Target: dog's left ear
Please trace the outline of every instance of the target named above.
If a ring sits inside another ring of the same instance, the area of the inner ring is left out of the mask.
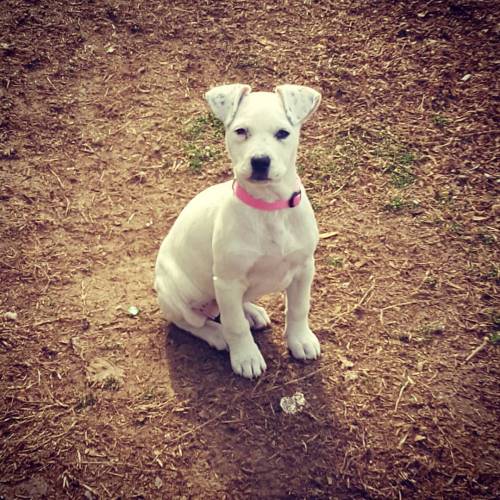
[[[319,105],[321,100],[321,94],[315,90],[305,86],[287,84],[276,87],[275,90],[282,99],[286,115],[292,125],[302,124],[312,115]]]
[[[222,121],[227,128],[234,118],[239,105],[243,97],[252,91],[250,85],[238,84],[231,84],[229,85],[224,85],[212,88],[205,94],[205,98],[216,117]]]

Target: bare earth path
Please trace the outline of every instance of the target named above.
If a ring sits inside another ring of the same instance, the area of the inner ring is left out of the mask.
[[[353,1],[211,2],[5,0],[0,3],[0,494],[4,498],[498,498],[500,490],[498,247],[498,91],[498,15],[495,1]],[[209,116],[202,95],[211,85],[237,81],[265,90],[285,82],[312,85],[323,92],[323,103],[314,120],[304,128],[299,164],[323,234],[318,252],[311,321],[324,349],[321,360],[307,365],[292,361],[283,342],[283,300],[277,295],[262,300],[272,315],[273,330],[256,335],[268,363],[268,372],[255,383],[232,375],[228,357],[177,331],[169,331],[159,314],[151,284],[158,245],[183,205],[200,189],[231,177],[219,125]],[[300,414],[288,415],[280,411],[279,400],[300,390],[307,404]],[[130,305],[140,308],[136,317],[128,312]]]

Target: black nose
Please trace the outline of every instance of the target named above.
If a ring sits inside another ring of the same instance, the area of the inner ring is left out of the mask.
[[[251,163],[252,171],[251,178],[255,180],[266,180],[268,177],[269,168],[271,161],[269,156],[256,156],[251,158]]]

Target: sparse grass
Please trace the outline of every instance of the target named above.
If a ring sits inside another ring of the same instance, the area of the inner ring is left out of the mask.
[[[298,173],[313,171],[317,172],[317,176],[330,185],[334,190],[345,187],[350,179],[362,163],[362,157],[366,150],[366,145],[363,141],[362,137],[355,137],[350,135],[344,136],[343,135],[336,138],[336,143],[333,148],[331,146],[319,145],[304,152],[304,156],[300,157],[298,164]]]
[[[115,352],[119,350],[124,350],[124,346],[122,342],[114,340],[109,339],[102,345],[102,349]]]
[[[169,394],[167,390],[163,388],[154,387],[150,387],[139,396],[138,400],[141,402],[146,402],[158,400],[161,401],[167,399]]]
[[[499,280],[500,278],[500,266],[496,265],[497,264],[492,264],[489,269],[484,276],[487,279]]]
[[[122,384],[120,380],[112,376],[109,376],[104,380],[102,384],[102,388],[106,390],[115,391],[119,390]]]
[[[435,126],[439,128],[443,128],[449,125],[449,119],[440,114],[436,114],[432,116],[432,121]]]
[[[390,198],[389,202],[384,205],[384,210],[395,213],[402,212],[406,210],[413,210],[417,209],[420,205],[418,201],[412,200],[408,200],[401,196],[397,195]]]
[[[487,233],[480,233],[478,236],[480,241],[484,244],[490,246],[495,244],[496,240],[495,236],[492,235]]]
[[[185,132],[185,136],[190,140],[195,140],[199,139],[207,133],[210,132],[217,138],[223,138],[224,134],[224,126],[222,122],[211,113],[206,113],[208,114],[201,115],[188,122]]]
[[[261,66],[260,59],[258,56],[251,53],[242,52],[241,54],[235,62],[235,66],[239,68],[246,69],[252,68],[256,69]]]
[[[401,165],[406,166],[410,166],[415,160],[414,154],[412,152],[408,151],[402,150],[398,156],[397,158],[397,162]]]
[[[390,199],[390,200],[384,207],[385,210],[394,212],[402,210],[404,207],[406,202],[399,196],[395,196]]]
[[[97,399],[92,393],[88,393],[86,394],[85,394],[78,400],[74,406],[75,411],[80,411],[88,407],[95,405],[97,401]]]
[[[414,174],[411,171],[408,167],[404,166],[393,166],[391,172],[391,182],[394,187],[401,189],[407,187],[414,182],[415,178]]]
[[[333,256],[328,259],[328,264],[333,267],[338,268],[342,268],[344,265],[344,261],[343,257],[337,256]]]
[[[449,227],[450,232],[451,232],[457,235],[463,235],[464,233],[464,227],[462,223],[456,222],[454,222],[450,224]]]
[[[438,282],[437,278],[431,275],[428,275],[423,281],[424,285],[428,287],[428,288],[435,289],[437,286]]]
[[[219,156],[220,152],[220,148],[224,134],[224,124],[211,113],[207,113],[198,116],[187,122],[184,132],[184,136],[187,141],[184,145],[184,150],[187,157],[189,168],[192,172],[200,172],[204,163]],[[212,146],[209,144],[216,144],[219,146]]]
[[[189,167],[192,172],[200,172],[204,163],[211,159],[215,158],[219,155],[218,151],[214,148],[210,146],[202,147],[192,143],[188,143],[185,147],[185,150],[188,160]]]
[[[491,320],[494,331],[496,332],[500,331],[500,313],[496,311],[492,313],[492,315]]]
[[[490,335],[490,342],[495,345],[496,345],[500,344],[500,333],[496,332],[495,332]]]
[[[409,330],[399,335],[399,340],[406,343],[424,344],[429,342],[433,339],[443,334],[445,330],[445,325],[437,320],[433,322],[426,322],[421,324],[416,327]]]
[[[441,205],[447,205],[452,204],[454,200],[454,196],[453,193],[448,190],[441,190],[436,193],[435,198],[436,202],[437,202]]]
[[[439,335],[444,333],[445,327],[443,323],[439,322],[430,322],[428,323],[424,323],[418,326],[416,332],[420,335],[426,337],[433,335]]]
[[[413,169],[416,158],[415,153],[405,146],[400,144],[393,137],[385,136],[374,152],[377,157],[383,161],[382,171],[390,175],[391,184],[398,189],[403,189],[411,185],[415,181],[416,177]]]
[[[386,166],[385,171],[386,173],[390,173],[391,183],[394,187],[401,189],[406,188],[414,182],[415,176],[412,170],[412,165],[415,159],[413,154],[405,149],[396,154],[391,162]]]

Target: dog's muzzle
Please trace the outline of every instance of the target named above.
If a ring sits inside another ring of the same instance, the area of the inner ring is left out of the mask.
[[[251,174],[250,179],[258,181],[263,181],[269,179],[268,175],[271,162],[270,156],[253,156],[251,160],[252,173]]]

